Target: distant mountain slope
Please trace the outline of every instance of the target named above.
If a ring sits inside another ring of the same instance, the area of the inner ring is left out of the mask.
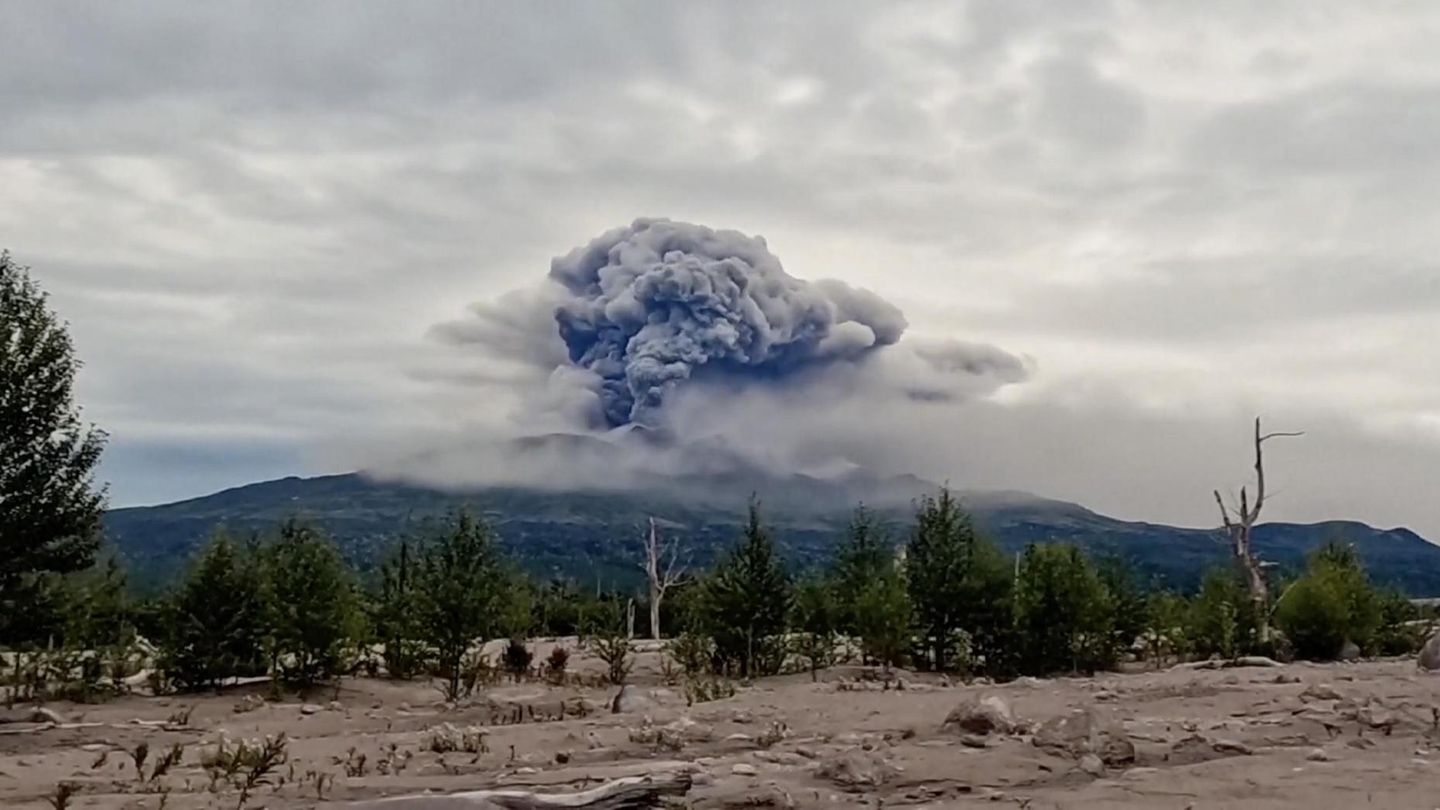
[[[486,516],[507,546],[532,571],[612,584],[636,581],[639,528],[652,514],[683,539],[697,564],[705,564],[737,535],[750,489],[760,492],[766,519],[788,556],[805,566],[827,558],[857,500],[866,499],[892,527],[897,540],[906,532],[910,498],[934,488],[918,478],[874,479],[856,476],[836,481],[796,476],[780,480],[714,480],[703,486],[622,492],[555,492],[522,488],[488,488],[462,493],[374,480],[357,474],[309,478],[288,478],[245,486],[174,504],[112,510],[104,518],[108,538],[142,582],[160,583],[175,575],[218,524],[239,532],[267,531],[291,515],[312,521],[333,534],[349,558],[364,569],[372,565],[396,538],[424,521],[464,507]],[[1074,504],[1013,492],[962,492],[963,503],[1006,551],[1015,551],[1035,541],[1070,540],[1098,553],[1123,555],[1148,579],[1183,588],[1193,587],[1206,567],[1225,560],[1225,549],[1217,532],[1111,519]],[[1309,524],[1267,524],[1257,528],[1257,542],[1265,557],[1293,570],[1302,566],[1306,552],[1329,539],[1354,542],[1376,582],[1395,585],[1416,596],[1440,596],[1440,549],[1406,529],[1381,530],[1352,521]]]

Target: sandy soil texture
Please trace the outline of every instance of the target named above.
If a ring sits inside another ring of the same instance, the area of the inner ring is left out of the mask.
[[[571,792],[628,774],[689,772],[695,781],[684,807],[875,807],[1166,808],[1432,808],[1440,806],[1440,675],[1424,674],[1410,661],[1122,674],[988,685],[903,673],[890,681],[858,668],[763,680],[724,699],[688,705],[683,687],[663,685],[653,653],[645,655],[619,712],[611,711],[616,689],[527,683],[499,685],[461,706],[446,706],[429,684],[358,680],[302,698],[270,703],[242,690],[207,696],[130,697],[95,706],[53,705],[62,722],[0,724],[0,807],[49,809],[58,784],[73,785],[72,808],[235,808],[240,795],[232,779],[213,777],[202,764],[222,743],[286,734],[288,759],[251,792],[247,808],[298,808],[406,794],[508,787]],[[157,777],[154,764],[178,743],[181,760]],[[132,753],[142,741],[149,747],[145,765],[138,775]],[[435,740],[465,749],[437,754]]]

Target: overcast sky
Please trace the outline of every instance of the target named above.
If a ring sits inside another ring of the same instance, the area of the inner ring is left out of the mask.
[[[868,441],[899,443],[925,430],[912,470],[959,486],[1024,488],[1129,518],[1213,525],[1211,492],[1246,480],[1248,419],[1309,434],[1272,447],[1273,518],[1348,517],[1440,535],[1433,491],[1440,475],[1440,7],[1432,3],[1275,2],[669,3],[63,3],[0,1],[0,241],[52,294],[86,364],[77,390],[87,416],[113,435],[103,470],[116,505],[166,501],[265,478],[342,470],[366,463],[372,448],[403,446],[462,426],[492,424],[507,406],[474,350],[433,339],[432,326],[543,280],[551,258],[637,216],[662,216],[763,235],[790,274],[866,286],[903,309],[913,337],[990,343],[1031,363],[1031,378],[976,401],[935,407],[913,420],[875,407]]]

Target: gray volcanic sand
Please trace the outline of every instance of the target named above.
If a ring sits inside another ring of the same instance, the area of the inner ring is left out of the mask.
[[[76,808],[234,808],[239,796],[229,785],[213,791],[199,759],[223,737],[236,740],[286,733],[291,760],[277,771],[282,784],[258,787],[247,807],[296,808],[392,795],[515,787],[548,791],[577,790],[623,775],[689,770],[696,781],[687,801],[694,807],[816,807],[857,806],[1085,808],[1431,808],[1440,806],[1440,739],[1431,709],[1440,706],[1440,676],[1420,673],[1412,661],[1112,674],[1095,678],[1027,679],[1001,686],[953,684],[940,678],[903,672],[904,690],[876,680],[876,673],[851,667],[824,671],[816,684],[806,674],[764,679],[728,698],[687,707],[683,687],[664,687],[654,652],[643,654],[634,679],[641,706],[618,714],[609,710],[614,688],[530,683],[497,685],[466,704],[447,708],[429,683],[347,679],[341,687],[237,712],[246,692],[199,696],[129,697],[98,705],[52,705],[72,727],[0,726],[0,807],[45,809],[58,782],[74,782]],[[1034,746],[1031,733],[1040,724],[1079,706],[1114,720],[1135,745],[1135,762],[1105,769]],[[1024,726],[1014,734],[969,738],[942,727],[947,714],[969,697],[1001,696]],[[151,762],[175,742],[186,746],[182,764],[150,784],[137,781],[127,749],[148,741]],[[487,753],[432,753],[426,741],[445,723],[486,730]],[[167,718],[185,707],[194,707],[187,727],[165,726]],[[576,654],[571,669],[593,674],[600,664]],[[362,775],[346,775],[347,757],[353,770],[360,754],[367,758]]]

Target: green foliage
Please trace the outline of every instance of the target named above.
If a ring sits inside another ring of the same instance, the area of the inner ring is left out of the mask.
[[[892,542],[874,513],[862,506],[856,509],[835,554],[829,575],[834,587],[838,613],[838,629],[847,633],[858,634],[862,611],[858,603],[865,590],[880,577],[894,570],[895,553]]]
[[[1192,603],[1188,634],[1195,653],[1204,657],[1217,656],[1227,660],[1255,651],[1256,620],[1253,603],[1238,571],[1231,567],[1221,567],[1210,570],[1204,577],[1200,591]]]
[[[912,612],[905,580],[892,562],[888,569],[877,573],[875,578],[862,587],[855,601],[855,632],[859,637],[864,655],[888,668],[903,665],[912,646]]]
[[[913,531],[906,549],[906,574],[911,605],[928,665],[944,671],[956,663],[963,644],[968,644],[969,658],[982,662],[986,669],[995,673],[1004,669],[1011,618],[1011,575],[996,547],[978,534],[971,519],[948,489],[942,489],[937,497],[925,496],[917,506]]]
[[[446,699],[453,701],[465,696],[473,686],[465,676],[464,661],[472,645],[493,636],[500,625],[501,601],[510,590],[492,534],[485,523],[462,511],[446,526],[429,538],[422,551],[419,569],[419,623],[422,640],[437,654],[438,674],[444,679]]]
[[[711,668],[714,655],[714,643],[710,637],[700,632],[692,630],[679,634],[666,643],[665,650],[669,657],[678,664],[688,677],[695,677]]]
[[[812,680],[818,678],[818,671],[832,664],[834,660],[839,620],[839,611],[833,587],[827,580],[812,576],[800,582],[794,591],[792,627],[797,633],[793,648],[794,653],[804,661],[812,675]]]
[[[66,327],[49,308],[47,297],[29,276],[28,270],[14,263],[8,253],[0,252],[0,553],[0,643],[35,639],[25,628],[41,574],[81,571],[91,564],[99,544],[100,519],[105,505],[105,491],[94,486],[93,473],[104,446],[105,434],[81,423],[72,395],[73,378],[79,366]]]
[[[618,600],[612,600],[600,609],[587,628],[587,640],[594,654],[607,665],[607,677],[611,684],[620,685],[626,682],[634,662],[628,628],[627,614]]]
[[[255,548],[240,549],[222,529],[196,560],[170,600],[166,613],[165,634],[159,639],[161,666],[174,686],[189,690],[217,687],[227,678],[263,672],[263,641],[266,631],[263,572]]]
[[[503,666],[512,679],[519,681],[528,675],[533,658],[533,653],[521,638],[512,637],[507,644],[502,655]]]
[[[1276,607],[1277,622],[1294,646],[1297,656],[1314,660],[1328,660],[1338,656],[1346,641],[1354,642],[1361,650],[1372,650],[1383,619],[1381,598],[1369,581],[1353,548],[1332,542],[1318,550],[1312,557],[1306,573],[1285,592]]]
[[[1190,622],[1190,606],[1186,598],[1174,593],[1161,591],[1151,593],[1146,597],[1143,632],[1147,656],[1158,667],[1164,665],[1168,656],[1182,661],[1192,654],[1193,647]]]
[[[1147,614],[1147,595],[1137,582],[1137,575],[1131,562],[1125,558],[1111,554],[1094,558],[1094,571],[1111,599],[1113,620],[1112,624],[1113,642],[1117,650],[1129,648],[1145,630]]]
[[[761,523],[758,503],[752,500],[742,541],[720,560],[711,576],[704,583],[704,623],[715,644],[717,657],[727,666],[744,678],[779,672],[784,658],[783,635],[791,603],[791,581],[776,553],[768,532]]]
[[[342,674],[346,647],[360,637],[360,616],[351,573],[328,538],[309,526],[290,520],[283,524],[276,539],[264,548],[270,654],[276,676],[282,681],[305,688]]]
[[[1117,653],[1114,639],[1115,605],[1113,599],[1089,559],[1074,545],[1049,544],[1029,546],[1023,557],[1015,592],[1015,610],[1018,635],[1018,661],[1021,672],[1033,675],[1046,675],[1061,672],[1090,672],[1114,666]]]
[[[1380,620],[1372,646],[1374,653],[1385,656],[1414,655],[1423,645],[1426,638],[1425,628],[1417,622],[1421,619],[1421,611],[1402,594],[1391,588],[1378,593]]]
[[[420,596],[417,584],[416,567],[411,541],[407,538],[402,540],[398,548],[382,565],[380,571],[380,589],[374,606],[373,625],[384,648],[385,671],[391,678],[408,679],[422,671],[427,663],[425,647],[421,640],[420,612]]]

